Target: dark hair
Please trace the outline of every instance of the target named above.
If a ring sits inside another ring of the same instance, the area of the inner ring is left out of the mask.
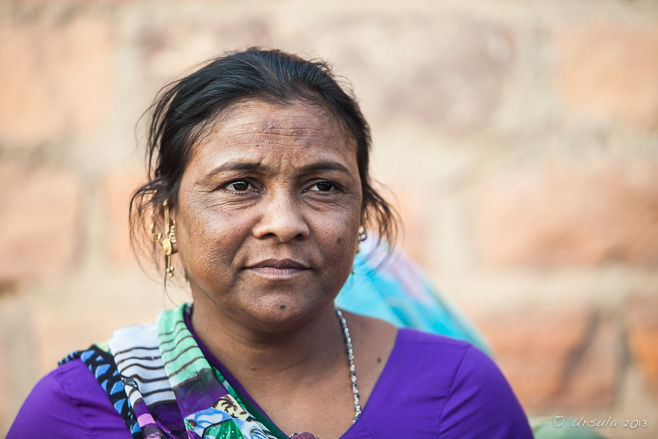
[[[320,106],[329,110],[347,133],[355,139],[357,147],[357,163],[360,176],[363,196],[362,212],[366,223],[377,231],[379,238],[394,244],[397,230],[397,213],[373,187],[369,172],[369,154],[371,146],[370,129],[354,97],[343,90],[325,62],[315,60],[307,61],[297,56],[280,51],[250,48],[213,59],[197,71],[164,87],[149,110],[153,112],[149,128],[146,155],[149,181],[133,194],[130,204],[131,241],[135,249],[135,242],[145,235],[149,212],[158,212],[164,200],[176,200],[183,173],[191,157],[193,146],[206,127],[222,113],[241,101],[258,100],[279,105],[285,105],[300,101]]]

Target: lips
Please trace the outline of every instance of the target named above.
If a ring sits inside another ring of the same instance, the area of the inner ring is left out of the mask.
[[[247,266],[246,269],[259,276],[271,280],[283,280],[290,279],[310,269],[309,266],[301,262],[290,259],[268,259]]]
[[[280,260],[274,259],[267,259],[254,264],[247,267],[248,268],[265,268],[288,269],[302,269],[302,270],[310,268],[306,265],[300,262],[290,259],[284,259]]]

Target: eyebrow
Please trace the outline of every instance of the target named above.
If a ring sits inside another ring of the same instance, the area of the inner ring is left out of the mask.
[[[215,168],[202,179],[200,183],[202,185],[208,184],[216,175],[229,171],[241,171],[266,172],[272,168],[259,162],[249,162],[233,161],[231,162],[227,162]],[[298,169],[301,174],[317,171],[337,171],[349,174],[351,173],[345,166],[338,162],[332,161],[324,161],[305,165]]]
[[[326,161],[324,162],[318,162],[303,166],[298,170],[302,173],[308,173],[308,172],[325,170],[334,171],[338,171],[349,174],[350,172],[345,166],[338,162],[332,161]]]
[[[266,171],[271,168],[259,162],[243,162],[233,161],[231,162],[227,162],[219,166],[214,169],[209,173],[201,180],[200,184],[204,185],[211,181],[213,177],[223,172],[232,171],[252,171],[261,172]]]

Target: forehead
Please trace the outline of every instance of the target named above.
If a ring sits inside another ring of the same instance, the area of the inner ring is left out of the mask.
[[[334,128],[338,128],[338,123],[329,110],[320,105],[299,101],[278,104],[257,100],[245,100],[234,104],[220,114],[215,124],[216,128],[240,126],[242,122],[248,121],[254,130],[266,130],[276,128],[298,129],[303,128],[321,119],[326,124],[330,124]]]
[[[356,151],[356,142],[329,110],[320,106],[297,101],[286,105],[279,105],[253,100],[236,104],[221,113],[219,117],[205,129],[194,146],[194,156],[200,154],[235,151],[244,154],[250,152],[290,152],[291,147],[298,152],[312,152],[318,149],[354,156]]]

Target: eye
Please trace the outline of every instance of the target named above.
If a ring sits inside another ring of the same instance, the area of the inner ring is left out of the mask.
[[[225,190],[226,189],[233,192],[243,192],[248,190],[251,189],[251,184],[248,182],[244,180],[238,180],[230,183],[225,186]]]
[[[317,183],[316,183],[312,186],[310,190],[314,191],[323,192],[328,192],[336,189],[336,185],[330,182],[326,181],[322,181]]]

